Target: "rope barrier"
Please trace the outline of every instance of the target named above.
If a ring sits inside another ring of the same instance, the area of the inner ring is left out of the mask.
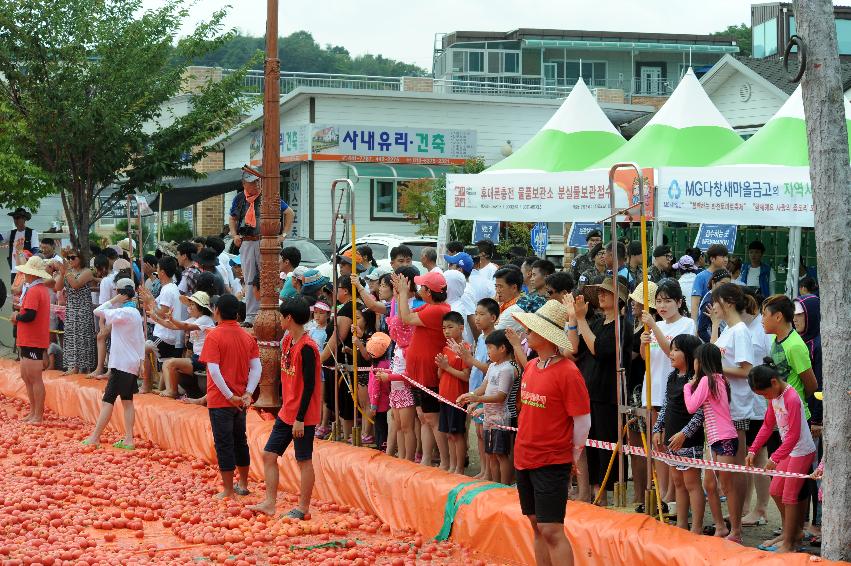
[[[769,470],[709,460],[691,458],[653,450],[651,453],[653,458],[663,461],[670,465],[680,464],[703,469],[762,475],[804,479],[808,479],[810,475],[778,470]],[[602,441],[587,438],[586,447],[615,451],[621,450],[625,453],[645,457],[646,453],[643,448]],[[466,409],[448,400],[426,387],[418,383],[408,376],[401,376],[411,384],[439,400],[455,408],[466,412]],[[492,425],[496,428],[518,433],[518,428],[501,425]]]

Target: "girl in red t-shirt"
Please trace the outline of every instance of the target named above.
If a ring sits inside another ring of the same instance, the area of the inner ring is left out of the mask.
[[[51,303],[49,291],[43,282],[53,278],[45,269],[44,259],[33,255],[24,265],[18,266],[18,273],[23,273],[26,280],[20,303],[16,307],[12,319],[13,324],[17,324],[17,345],[20,349],[21,367],[21,376],[25,384],[30,405],[30,412],[21,420],[34,424],[42,423],[43,417],[45,391],[42,376],[44,354],[50,343],[50,309]]]
[[[444,315],[452,309],[446,302],[447,296],[446,280],[441,273],[431,272],[425,275],[414,277],[414,283],[419,285],[418,294],[426,304],[412,311],[409,306],[408,300],[410,291],[409,279],[403,275],[393,275],[393,283],[399,298],[399,318],[405,323],[415,327],[411,342],[406,352],[406,369],[409,377],[436,393],[438,389],[438,369],[435,363],[435,358],[447,343],[442,328]],[[442,469],[448,469],[449,465],[448,455],[449,451],[448,442],[445,438],[438,438],[439,412],[440,403],[437,398],[415,387],[414,395],[421,424],[422,465],[430,466],[434,447],[437,441]]]

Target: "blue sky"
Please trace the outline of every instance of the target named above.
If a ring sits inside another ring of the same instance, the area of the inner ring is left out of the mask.
[[[458,30],[506,31],[522,27],[533,28],[601,30],[705,34],[723,29],[729,24],[750,23],[750,3],[744,0],[714,0],[710,2],[694,0],[490,0],[434,0],[424,1],[398,0],[394,2],[381,0],[329,1],[280,0],[280,27],[282,36],[298,30],[307,30],[323,45],[328,43],[342,45],[355,55],[367,53],[378,54],[431,68],[432,50],[436,33]],[[266,0],[196,0],[190,8],[189,23],[194,24],[230,2],[232,7],[226,24],[250,35],[263,35],[265,27]],[[147,8],[163,5],[163,0],[142,0]]]

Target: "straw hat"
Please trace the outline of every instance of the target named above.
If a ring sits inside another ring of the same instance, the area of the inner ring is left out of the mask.
[[[614,294],[616,293],[613,281],[611,276],[604,279],[600,284],[586,285],[583,287],[583,291],[588,295],[595,306],[599,305],[598,299],[597,297],[599,290],[604,290]],[[628,295],[628,290],[626,286],[619,282],[618,285],[617,295],[620,300],[626,302]]]
[[[189,296],[180,296],[180,301],[187,306],[189,302],[191,302],[201,307],[210,311],[212,310],[210,304],[210,298],[208,294],[202,291],[196,291],[193,295]]]
[[[26,275],[30,275],[44,279],[51,279],[52,275],[46,271],[46,261],[39,256],[35,255],[28,259],[26,263],[17,267],[17,271]]]
[[[560,348],[572,352],[573,348],[567,338],[565,327],[567,323],[567,307],[559,301],[549,300],[534,313],[512,313],[515,319],[526,328],[538,334]]]
[[[137,244],[129,238],[124,238],[118,242],[118,246],[123,250],[130,253],[134,252]]]
[[[657,291],[657,284],[652,281],[648,281],[648,297],[649,301],[648,309],[656,309],[655,299]],[[643,284],[639,283],[633,292],[629,295],[629,299],[644,306]]]

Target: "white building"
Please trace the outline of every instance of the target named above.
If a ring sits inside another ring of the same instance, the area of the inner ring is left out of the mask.
[[[511,96],[492,96],[408,91],[299,87],[284,97],[281,104],[281,154],[284,197],[296,212],[296,235],[325,241],[330,235],[331,217],[330,186],[335,179],[348,178],[355,184],[357,233],[385,232],[414,236],[417,227],[406,219],[398,207],[399,187],[412,179],[437,176],[475,156],[483,157],[487,165],[495,163],[511,148],[518,148],[536,133],[561,104],[560,99]],[[262,116],[258,113],[218,141],[226,171],[236,169],[249,162],[259,163],[262,155]],[[653,111],[653,107],[601,102],[601,106],[616,126]],[[224,198],[223,220],[227,219],[232,192]]]

